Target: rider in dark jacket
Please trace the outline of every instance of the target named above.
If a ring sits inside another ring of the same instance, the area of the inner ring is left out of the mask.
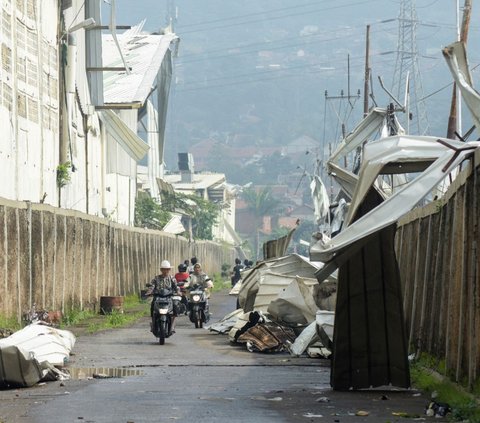
[[[162,260],[160,268],[161,273],[153,278],[149,285],[150,285],[149,294],[154,296],[159,293],[160,290],[164,288],[169,289],[174,296],[178,291],[177,283],[175,278],[169,274],[171,269],[171,264],[166,260]],[[175,305],[173,308],[172,325],[172,332],[174,333],[175,324],[174,324],[177,313]],[[150,312],[152,318],[153,317],[154,301],[151,301],[151,308]]]

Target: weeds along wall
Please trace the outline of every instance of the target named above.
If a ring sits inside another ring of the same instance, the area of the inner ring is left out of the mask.
[[[446,375],[458,382],[464,382],[472,389],[480,374],[480,257],[478,253],[480,214],[480,153],[478,149],[470,162],[464,162],[464,169],[457,177],[442,200],[431,204],[424,208],[415,210],[399,222],[396,239],[396,247],[403,287],[404,307],[411,352],[427,353],[438,359]]]
[[[22,314],[35,305],[40,309],[68,311],[73,308],[94,308],[101,296],[113,296],[137,293],[159,272],[159,263],[166,258],[171,262],[174,272],[178,264],[195,255],[209,274],[220,272],[222,263],[233,263],[235,255],[233,247],[220,245],[209,241],[190,242],[184,238],[157,231],[129,227],[78,212],[59,209],[46,205],[12,201],[0,199],[0,314],[9,317],[16,316],[20,321]]]

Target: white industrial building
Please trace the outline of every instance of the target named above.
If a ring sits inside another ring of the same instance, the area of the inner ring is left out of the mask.
[[[0,142],[0,171],[3,182],[0,187],[0,197],[11,199],[45,203],[108,218],[124,224],[133,224],[138,162],[147,156],[149,186],[152,197],[158,197],[157,178],[162,176],[165,119],[170,82],[172,53],[176,48],[178,38],[173,33],[144,34],[140,25],[117,35],[114,4],[106,26],[102,26],[99,0],[1,0],[1,25],[0,122],[3,132]]]

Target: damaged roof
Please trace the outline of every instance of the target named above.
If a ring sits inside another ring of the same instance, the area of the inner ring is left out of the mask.
[[[117,36],[121,49],[130,70],[129,74],[125,71],[104,71],[104,102],[110,104],[126,104],[137,103],[142,106],[156,86],[156,79],[162,65],[163,60],[172,43],[179,38],[174,33],[158,34],[142,33],[143,23]],[[103,67],[108,68],[124,67],[124,63],[116,45],[114,37],[110,34],[102,34],[102,47]]]

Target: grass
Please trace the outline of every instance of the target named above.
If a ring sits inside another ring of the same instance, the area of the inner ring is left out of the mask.
[[[103,316],[103,320],[89,323],[88,327],[87,329],[89,333],[94,333],[101,330],[117,328],[126,326],[132,323],[145,316],[149,315],[149,311],[146,307],[145,309],[140,311],[136,311],[132,313],[122,313],[118,311],[114,311],[107,315]]]
[[[411,364],[411,376],[413,385],[417,388],[425,392],[430,393],[436,392],[435,401],[449,404],[452,410],[450,416],[453,421],[463,421],[467,420],[470,423],[480,423],[480,402],[475,396],[465,390],[459,385],[440,375],[437,371],[443,367],[441,362],[436,363],[434,359],[424,356],[417,361]]]
[[[14,331],[21,329],[22,325],[18,322],[17,318],[13,317],[7,317],[0,315],[0,328],[3,329],[8,329]]]
[[[231,289],[231,283],[230,279],[226,280],[222,277],[220,273],[214,273],[213,276],[213,280],[214,286],[212,290],[212,292],[216,292],[221,291],[225,289]]]
[[[70,327],[79,326],[86,327],[86,331],[91,334],[103,330],[117,328],[127,326],[141,318],[149,315],[149,308],[146,304],[141,302],[137,294],[133,294],[124,297],[123,312],[114,310],[112,313],[104,315],[93,312],[95,311],[85,310],[81,311],[77,310],[72,310],[63,317],[62,327],[66,328]]]

